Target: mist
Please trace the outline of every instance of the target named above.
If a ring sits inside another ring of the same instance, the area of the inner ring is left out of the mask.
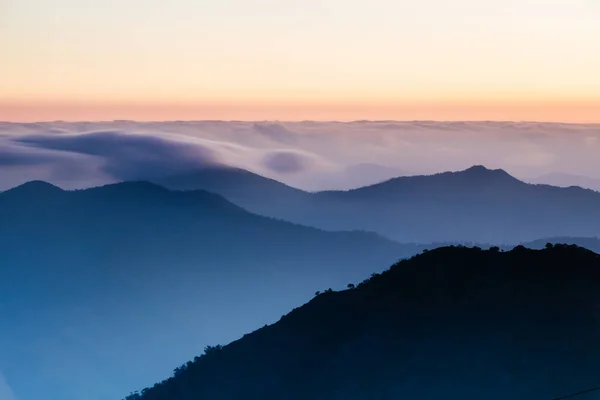
[[[539,183],[555,183],[557,174],[561,177],[561,185],[578,184],[594,189],[600,170],[600,125],[526,122],[432,122],[424,121],[402,122],[389,121],[325,122],[242,122],[238,121],[154,122],[115,121],[101,122],[0,123],[0,191],[31,180],[42,179],[68,189],[88,187],[125,180],[150,179],[189,172],[210,165],[226,165],[242,168],[305,190],[349,189],[375,183],[401,175],[414,175],[461,170],[473,165],[483,164],[490,168],[501,168],[524,181]]]

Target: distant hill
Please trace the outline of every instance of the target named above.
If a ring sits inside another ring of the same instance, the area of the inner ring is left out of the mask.
[[[173,190],[204,190],[221,195],[230,201],[256,214],[278,217],[286,215],[287,211],[298,207],[302,208],[310,204],[311,194],[307,192],[289,186],[283,183],[259,175],[243,169],[224,166],[216,166],[200,169],[189,173],[153,180],[157,184]]]
[[[288,314],[275,324],[262,328],[224,347],[207,347],[204,354],[176,369],[173,377],[137,394],[129,395],[128,400],[248,399],[333,400],[459,399],[464,400],[550,400],[599,386],[600,366],[599,322],[600,286],[600,255],[575,246],[558,245],[542,250],[534,250],[518,247],[509,252],[458,247],[437,249],[401,262],[382,274],[376,274],[355,288],[337,292],[326,292]],[[599,398],[589,394],[585,399]]]
[[[464,171],[443,173],[427,176],[398,177],[378,184],[347,191],[330,191],[310,194],[242,170],[223,172],[206,170],[200,179],[184,179],[185,185],[176,179],[163,182],[166,186],[174,188],[203,188],[220,194],[250,211],[328,230],[362,230],[373,231],[398,241],[423,243],[438,242],[483,242],[508,244],[536,240],[543,237],[587,237],[600,236],[600,193],[576,187],[562,188],[545,185],[526,184],[502,170],[491,170],[481,166],[475,166]],[[221,174],[226,174],[228,178],[220,178]]]
[[[535,179],[530,180],[531,183],[538,184],[544,184],[562,187],[578,186],[584,188],[594,190],[600,192],[600,179],[580,175],[561,173],[551,173],[539,177]]]
[[[530,185],[518,180],[502,170],[490,170],[482,166],[475,166],[464,171],[444,173],[428,176],[400,177],[383,183],[346,192],[322,192],[317,195],[322,203],[329,204],[329,228],[340,229],[344,227],[357,226],[377,232],[400,241],[432,242],[437,241],[461,241],[507,243],[535,240],[541,237],[562,236],[597,236],[600,232],[600,193],[575,187],[563,188],[541,185]]]
[[[11,374],[7,377],[20,400],[80,400],[81,384],[90,391],[85,400],[107,399],[128,388],[144,385],[164,375],[166,366],[199,349],[198,344],[226,337],[232,340],[247,332],[258,323],[270,323],[289,308],[296,306],[322,286],[339,288],[365,274],[375,265],[383,266],[420,251],[423,247],[398,244],[374,234],[362,232],[327,232],[252,214],[217,195],[204,191],[173,191],[145,182],[130,182],[77,191],[67,191],[43,182],[31,182],[0,194],[0,339],[0,371]],[[43,371],[61,371],[58,377]]]

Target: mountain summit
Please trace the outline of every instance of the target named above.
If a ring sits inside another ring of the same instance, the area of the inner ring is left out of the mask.
[[[455,174],[461,174],[470,177],[474,179],[507,179],[513,181],[519,181],[502,169],[489,169],[482,165],[475,165],[463,171],[455,172]]]
[[[42,195],[50,193],[62,192],[63,190],[60,188],[47,182],[38,180],[34,180],[25,183],[12,189],[0,193],[17,193],[20,195],[36,195],[34,194]]]
[[[316,226],[331,229],[349,229],[361,227],[403,242],[466,242],[515,243],[555,236],[600,236],[600,193],[576,187],[566,188],[527,184],[513,177],[504,170],[491,170],[481,166],[474,166],[466,170],[423,176],[400,177],[388,181],[354,190],[325,192],[315,194],[316,201],[304,217]]]

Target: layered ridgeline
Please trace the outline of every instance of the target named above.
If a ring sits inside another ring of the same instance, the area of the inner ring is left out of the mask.
[[[446,172],[434,175],[401,177],[354,190],[307,193],[241,169],[223,168],[209,168],[192,174],[164,179],[159,183],[174,189],[204,189],[221,194],[233,202],[253,212],[330,230],[346,230],[359,229],[372,231],[402,242],[459,242],[516,243],[557,236],[600,237],[600,193],[577,187],[562,188],[545,185],[531,185],[518,180],[502,170],[490,170],[480,165],[458,172]]]
[[[250,331],[258,324],[270,323],[291,308],[300,304],[322,286],[340,288],[364,275],[374,266],[384,266],[420,251],[422,247],[397,244],[374,234],[359,232],[332,233],[254,215],[218,196],[204,191],[179,192],[142,182],[125,183],[78,191],[65,191],[43,182],[32,182],[0,194],[0,369],[19,400],[81,400],[84,391],[86,400],[108,399],[158,380],[170,371],[170,365],[201,349],[203,343],[219,340],[233,340]]]
[[[325,292],[285,316],[277,323],[262,328],[224,347],[207,347],[205,354],[176,369],[173,377],[139,393],[130,395],[126,400],[188,400],[195,399],[232,400],[236,399],[345,400],[379,399],[548,400],[599,386],[600,368],[600,255],[576,246],[557,245],[543,250],[534,250],[518,247],[509,252],[461,247],[440,248],[398,263],[382,274],[376,274],[359,285],[340,292]]]

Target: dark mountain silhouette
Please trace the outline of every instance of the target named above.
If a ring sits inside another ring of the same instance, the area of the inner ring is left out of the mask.
[[[375,274],[365,282],[340,292],[326,291],[274,324],[258,330],[226,346],[207,347],[204,354],[176,369],[173,377],[137,394],[129,395],[128,400],[254,399],[327,400],[401,399],[522,400],[548,400],[598,387],[600,372],[599,316],[600,294],[600,255],[576,246],[551,245],[543,250],[530,250],[520,246],[509,252],[460,247],[440,248],[398,263],[382,274]]]
[[[544,185],[530,185],[518,180],[502,170],[491,170],[481,166],[475,166],[464,171],[443,173],[427,176],[398,177],[378,184],[347,191],[331,191],[309,194],[269,180],[269,188],[257,190],[242,183],[248,173],[235,172],[236,178],[222,181],[226,188],[213,185],[209,189],[226,197],[250,211],[328,230],[349,230],[358,229],[376,232],[400,242],[465,242],[516,243],[558,236],[588,237],[600,235],[600,193],[577,187],[561,188]],[[201,179],[194,183],[190,180],[190,187],[201,188],[204,184]],[[266,179],[252,175],[252,179],[266,183]]]
[[[111,398],[134,384],[141,386],[166,374],[165,366],[198,349],[198,343],[227,336],[231,341],[258,323],[268,323],[324,285],[338,288],[366,273],[372,265],[385,265],[420,251],[423,247],[394,243],[375,234],[360,232],[327,232],[252,214],[217,195],[204,191],[172,191],[148,182],[130,182],[77,191],[65,191],[44,182],[32,182],[0,194],[0,321],[11,329],[0,329],[0,369],[11,373],[9,379],[20,400],[80,400],[80,385],[85,385],[90,392],[85,398],[91,400]],[[62,377],[43,378],[47,370],[61,371]],[[133,367],[140,362],[145,366],[140,369]],[[165,338],[173,343],[165,347]]]
[[[594,252],[600,254],[600,238],[596,237],[555,237],[551,238],[545,238],[521,244],[527,248],[536,249],[544,249],[547,243],[558,243],[565,244],[574,245],[585,248]]]

